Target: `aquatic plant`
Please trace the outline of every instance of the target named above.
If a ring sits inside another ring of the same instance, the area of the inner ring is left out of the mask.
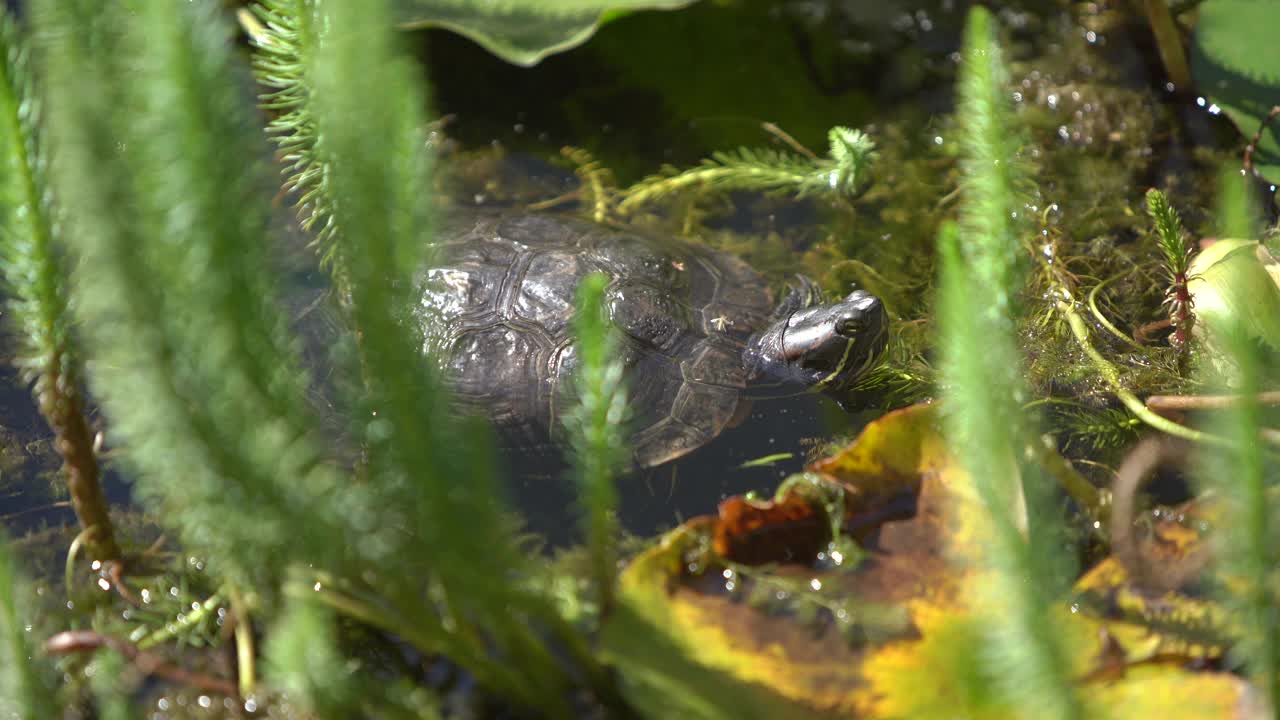
[[[35,658],[34,645],[29,620],[31,593],[18,572],[6,538],[0,537],[0,713],[6,717],[25,718],[52,718],[58,716],[59,708],[53,689],[51,667]]]
[[[303,229],[312,234],[314,244],[324,267],[336,262],[335,222],[328,176],[321,161],[316,123],[311,101],[315,55],[317,41],[315,3],[311,0],[264,0],[250,5],[248,11],[261,21],[254,24],[250,38],[254,45],[253,66],[257,81],[271,90],[260,99],[261,108],[271,115],[266,128],[279,148],[281,169],[286,178],[283,189],[296,197],[295,204]],[[338,279],[343,276],[341,268],[333,267],[333,273]]]
[[[315,21],[306,46],[258,48],[297,73],[289,108],[305,112],[282,145],[307,156],[302,185],[325,210],[326,246],[359,338],[360,368],[344,369],[362,461],[351,471],[327,456],[321,426],[303,399],[310,382],[274,303],[265,201],[270,185],[250,160],[263,154],[241,92],[225,23],[212,4],[130,0],[121,7],[83,0],[42,0],[35,9],[55,108],[56,190],[78,201],[67,209],[66,251],[79,261],[74,290],[112,432],[147,503],[181,536],[183,551],[207,559],[215,587],[174,600],[186,617],[136,640],[151,646],[193,636],[217,617],[234,625],[238,693],[248,702],[274,702],[321,716],[434,716],[443,701],[405,675],[392,678],[363,662],[359,636],[393,636],[396,649],[457,671],[522,714],[782,718],[759,685],[693,654],[668,631],[687,606],[665,606],[671,582],[710,557],[710,548],[685,546],[692,532],[676,532],[632,576],[632,588],[616,588],[612,477],[621,463],[626,394],[599,307],[600,281],[582,287],[577,331],[583,362],[571,431],[593,576],[604,617],[566,612],[550,588],[561,580],[523,550],[503,508],[485,430],[451,417],[435,366],[395,312],[414,289],[412,274],[429,250],[432,225],[424,90],[387,31],[388,2],[274,0],[260,15],[283,28],[302,28],[298,12]],[[1018,134],[1004,104],[1002,69],[989,13],[975,10],[965,53],[962,225],[948,226],[939,239],[946,426],[981,497],[968,525],[983,539],[982,553],[965,555],[992,585],[967,600],[980,617],[981,634],[939,641],[964,662],[941,666],[972,694],[1037,717],[1081,715],[1051,609],[1066,576],[1049,484],[1037,464],[1049,462],[1025,412],[1018,333],[1028,325],[1025,235],[1013,215],[1022,213]],[[863,604],[836,582],[814,587],[817,576],[728,563],[746,604],[773,607],[818,630],[831,617],[848,642],[916,633],[899,615]],[[1265,519],[1245,505],[1262,497],[1253,457],[1235,459],[1251,475],[1240,491],[1239,574],[1259,579],[1274,559],[1263,551]],[[921,332],[900,350],[904,364],[876,381],[909,398],[931,379]],[[0,553],[0,634],[27,659],[31,642],[16,634],[6,555]],[[99,715],[127,715],[109,686],[122,664],[111,655],[94,660]],[[1275,638],[1261,636],[1243,649],[1265,683],[1275,666]],[[1052,295],[1092,358],[1105,365],[1068,293]],[[1257,632],[1272,632],[1261,582],[1239,604]],[[1257,434],[1257,421],[1244,418],[1216,432],[1236,446]],[[830,498],[822,518],[833,538],[844,532],[845,517]],[[902,289],[903,306],[919,312],[928,281]],[[1125,425],[1122,410],[1091,412],[1095,424]],[[0,677],[28,677],[22,662],[0,666]]]
[[[63,459],[62,472],[78,519],[95,557],[111,561],[121,559],[101,487],[93,437],[83,408],[81,360],[73,347],[68,294],[56,234],[61,231],[47,178],[48,160],[40,125],[42,104],[32,85],[29,51],[8,11],[0,12],[0,165],[4,184],[0,188],[0,251],[3,279],[8,296],[6,306],[20,347],[16,355],[24,380],[31,383],[40,411],[54,432],[56,447]]]
[[[482,686],[553,716],[567,715],[571,686],[587,686],[607,705],[611,680],[534,581],[540,569],[520,550],[497,496],[489,442],[477,424],[451,419],[421,337],[406,330],[396,313],[429,244],[431,209],[418,190],[428,185],[429,158],[422,140],[424,94],[407,60],[394,49],[383,5],[332,1],[295,7],[321,17],[307,79],[309,124],[324,141],[311,145],[312,161],[328,180],[321,188],[337,226],[353,229],[328,235],[332,255],[343,270],[349,314],[360,330],[361,375],[357,432],[366,452],[359,481],[348,477],[320,452],[318,426],[305,401],[307,381],[274,299],[266,247],[265,185],[245,160],[263,155],[238,87],[226,26],[210,3],[179,4],[138,0],[132,16],[116,6],[45,4],[36,9],[40,27],[53,41],[46,56],[51,94],[61,110],[53,126],[60,193],[80,199],[68,215],[76,252],[84,259],[75,289],[96,359],[94,380],[147,501],[178,531],[186,548],[210,559],[236,617],[241,693],[254,692],[251,617],[278,609],[280,596],[328,608],[296,622],[312,627],[339,612],[396,635],[426,654],[442,653],[468,670]],[[310,687],[302,653],[281,651],[274,670],[293,687]],[[317,707],[342,707],[345,665],[333,663]],[[310,635],[308,652],[325,657],[325,633]],[[99,173],[128,180],[99,183]],[[116,152],[121,138],[131,151]]]
[[[984,658],[1000,692],[1016,706],[1037,707],[1037,717],[1084,718],[1082,708],[1072,689],[1065,645],[1049,618],[1050,603],[1063,588],[1062,557],[1055,539],[1060,531],[1050,502],[1049,483],[1035,464],[1023,462],[1023,444],[1031,439],[1020,409],[1022,359],[1016,341],[1023,279],[1023,251],[1014,217],[1021,179],[1015,158],[1017,137],[1005,99],[1005,71],[990,12],[979,6],[970,11],[959,81],[963,183],[960,225],[945,224],[937,242],[940,259],[939,309],[947,436],[977,490],[984,554],[964,560],[981,563],[992,572],[988,589],[973,599],[990,647]]]
[[[326,491],[340,492],[339,475],[320,461],[305,400],[305,382],[272,297],[265,234],[264,186],[244,164],[261,155],[252,121],[228,75],[232,64],[225,25],[206,4],[138,3],[138,15],[125,24],[122,9],[97,3],[44,3],[33,9],[37,26],[50,40],[43,54],[50,101],[61,109],[48,119],[56,153],[53,177],[58,195],[78,199],[66,209],[67,241],[80,259],[72,285],[88,348],[95,360],[92,379],[112,421],[112,430],[136,470],[138,492],[169,516],[190,546],[208,554],[228,576],[243,584],[263,587],[309,544],[334,549],[324,532],[346,523],[318,500]],[[250,560],[239,551],[248,543],[283,550]],[[245,520],[229,531],[228,516]],[[118,152],[119,142],[129,142],[130,153]]]
[[[827,157],[768,149],[742,148],[732,152],[716,152],[697,167],[682,171],[669,168],[662,174],[648,177],[622,191],[617,211],[625,215],[645,204],[688,190],[725,193],[736,191],[777,192],[801,197],[814,196],[849,198],[855,194],[864,180],[868,166],[875,159],[874,142],[860,130],[837,126],[828,132],[829,148]]]
[[[1270,497],[1267,458],[1261,438],[1264,417],[1259,398],[1267,368],[1257,339],[1246,328],[1246,318],[1215,314],[1206,318],[1225,357],[1230,376],[1217,373],[1206,363],[1208,384],[1232,395],[1232,401],[1208,422],[1211,430],[1229,441],[1222,446],[1200,448],[1199,481],[1202,489],[1221,498],[1222,514],[1214,539],[1221,570],[1230,576],[1229,587],[1220,588],[1219,599],[1240,621],[1237,650],[1273,715],[1280,709],[1280,624],[1276,622],[1277,595],[1269,579],[1280,561],[1274,542],[1275,506]],[[1247,196],[1240,190],[1240,174],[1227,167],[1222,174],[1217,220],[1221,227],[1248,231],[1255,215]]]
[[[1185,368],[1194,320],[1192,309],[1192,299],[1187,287],[1188,273],[1191,250],[1186,241],[1180,218],[1163,193],[1154,188],[1149,190],[1146,196],[1148,212],[1154,223],[1168,281],[1164,302],[1168,309],[1170,323],[1175,330],[1169,341],[1179,352],[1181,365]]]
[[[584,514],[584,524],[600,609],[605,613],[612,607],[617,561],[615,543],[617,525],[613,515],[617,501],[614,485],[615,474],[627,461],[624,430],[629,414],[626,389],[623,383],[623,363],[617,358],[616,345],[603,303],[608,277],[596,273],[585,279],[579,288],[575,328],[580,366],[576,383],[577,403],[566,419]]]

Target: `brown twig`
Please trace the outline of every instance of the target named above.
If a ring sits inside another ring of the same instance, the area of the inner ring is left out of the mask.
[[[145,675],[159,677],[182,685],[237,698],[237,690],[234,684],[226,680],[187,670],[177,666],[154,654],[143,651],[128,641],[87,630],[60,632],[46,641],[44,648],[47,653],[61,655],[90,652],[106,647],[118,653]]]
[[[1157,568],[1142,551],[1134,534],[1138,493],[1154,470],[1165,464],[1183,464],[1190,446],[1187,442],[1169,437],[1146,437],[1129,454],[1121,465],[1113,484],[1111,520],[1111,540],[1113,553],[1133,581],[1141,588],[1160,594],[1176,589],[1201,572],[1210,557],[1205,548],[1197,548],[1181,561]]]
[[[1147,345],[1152,339],[1151,334],[1166,329],[1173,327],[1173,321],[1168,317],[1141,325],[1134,330],[1134,340],[1141,345]]]
[[[1243,157],[1243,170],[1252,177],[1254,175],[1253,156],[1256,151],[1257,146],[1260,144],[1263,133],[1267,127],[1280,113],[1280,104],[1272,108],[1262,122],[1248,145],[1246,146]]]
[[[818,162],[820,158],[774,122],[765,122],[761,123],[761,128],[782,142],[811,161]]]
[[[1267,391],[1250,396],[1236,395],[1154,395],[1145,399],[1146,406],[1155,412],[1193,410],[1215,410],[1226,409],[1237,406],[1242,400],[1263,405],[1280,405],[1280,391]]]

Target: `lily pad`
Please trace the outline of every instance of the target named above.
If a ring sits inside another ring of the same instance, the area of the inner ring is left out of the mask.
[[[975,605],[992,572],[980,563],[956,562],[982,550],[969,508],[976,500],[969,476],[955,463],[938,430],[938,410],[923,404],[892,413],[870,424],[853,444],[787,484],[771,502],[729,498],[715,514],[692,519],[633,560],[620,578],[619,607],[606,623],[603,642],[610,660],[618,669],[624,693],[650,716],[714,718],[962,717],[1003,719],[1024,716],[1008,697],[992,691],[1003,682],[981,658],[989,651],[981,620],[990,609]],[[1165,718],[1252,718],[1257,694],[1247,681],[1229,673],[1189,669],[1188,660],[1221,658],[1221,650],[1163,627],[1174,623],[1184,630],[1216,612],[1212,604],[1179,596],[1155,599],[1126,613],[1115,612],[1133,594],[1114,560],[1107,560],[1078,583],[1075,596],[1053,608],[1054,622],[1067,644],[1071,676],[1088,715]],[[813,549],[832,539],[822,516],[843,504],[842,533],[850,533],[852,519],[882,509],[903,491],[916,495],[911,517],[888,512],[877,524],[875,551],[841,563],[834,542],[814,559]],[[1157,527],[1161,548],[1195,549],[1199,537],[1167,522]]]
[[[535,65],[547,56],[574,48],[587,41],[602,24],[629,12],[654,9],[673,10],[690,5],[697,0],[558,0],[552,3],[538,0],[397,0],[393,4],[394,15],[399,26],[406,29],[439,27],[465,36],[507,62],[523,66]]]
[[[1200,91],[1225,112],[1246,138],[1252,138],[1274,106],[1280,105],[1280,43],[1276,43],[1274,30],[1280,19],[1280,9],[1273,3],[1250,0],[1207,0],[1199,6],[1199,14],[1191,49],[1192,73]],[[1273,120],[1262,134],[1253,160],[1259,173],[1273,183],[1280,183],[1280,126]]]

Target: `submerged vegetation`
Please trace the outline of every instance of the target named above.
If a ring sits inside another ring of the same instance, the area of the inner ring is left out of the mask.
[[[452,413],[431,337],[403,322],[440,215],[465,195],[467,154],[450,151],[447,122],[431,119],[423,76],[391,29],[405,8],[391,0],[260,0],[249,8],[253,64],[243,62],[225,12],[215,2],[38,0],[26,26],[6,15],[0,29],[4,278],[19,362],[55,435],[80,525],[58,586],[0,546],[0,715],[127,717],[153,706],[172,717],[197,712],[284,717],[1248,717],[1276,715],[1280,661],[1272,541],[1274,414],[1269,407],[1275,290],[1245,178],[1226,172],[1217,201],[1147,163],[1150,138],[1177,126],[1171,116],[1137,117],[1151,97],[1055,74],[980,6],[966,14],[953,113],[828,131],[829,154],[819,158],[777,126],[766,127],[787,149],[745,146],[621,185],[604,155],[566,147],[579,187],[528,200],[542,208],[572,203],[597,220],[674,228],[752,260],[778,287],[799,270],[840,296],[854,283],[882,297],[894,324],[888,357],[846,400],[892,408],[937,397],[870,423],[858,440],[808,464],[767,499],[732,496],[656,540],[625,538],[620,524],[631,389],[604,306],[605,279],[593,275],[579,288],[574,328],[579,356],[567,437],[581,546],[540,553],[508,503],[489,429]],[[252,66],[289,195],[331,281],[348,336],[333,344],[331,369],[308,367],[277,283],[267,142],[243,91]],[[138,531],[125,512],[106,510],[84,386],[105,413],[105,447],[159,530]],[[355,458],[341,457],[313,400],[321,373],[335,388]],[[1240,272],[1267,286],[1262,320],[1196,288],[1230,286]],[[1197,496],[1144,498],[1138,491],[1159,461],[1196,480]],[[827,238],[803,243],[771,223],[778,208],[801,208]],[[1142,433],[1172,437],[1156,449],[1120,456]],[[1162,45],[1178,31],[1168,8],[1153,3]],[[1052,109],[1115,106],[1116,118],[1080,111],[1065,125]],[[1212,228],[1224,244],[1193,259],[1194,238]],[[1215,178],[1221,158],[1209,151],[1191,170]],[[1070,57],[1090,42],[1077,37],[1048,51]],[[439,191],[441,163],[464,191]],[[736,207],[748,195],[762,210]]]

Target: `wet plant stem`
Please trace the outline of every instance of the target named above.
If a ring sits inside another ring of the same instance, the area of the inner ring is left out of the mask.
[[[1251,396],[1239,395],[1154,395],[1146,398],[1145,403],[1147,407],[1156,412],[1167,410],[1214,410],[1232,408],[1245,401],[1271,406],[1280,405],[1280,391],[1266,391]]]
[[[253,696],[256,684],[255,645],[249,611],[242,595],[235,586],[228,586],[228,594],[232,612],[235,620],[234,635],[237,665],[238,687],[241,697]]]
[[[57,655],[95,651],[101,648],[109,648],[128,660],[141,674],[163,678],[178,684],[222,695],[235,696],[236,692],[232,683],[210,675],[185,670],[156,655],[145,652],[135,644],[121,639],[86,630],[60,632],[45,642],[44,649],[48,654]]]
[[[1089,309],[1094,317],[1106,330],[1119,339],[1131,346],[1141,349],[1141,345],[1118,329],[1101,311],[1097,303],[1097,296],[1106,286],[1132,272],[1130,269],[1106,279],[1094,286],[1088,295],[1087,301]]]
[[[1191,87],[1191,76],[1180,32],[1168,5],[1164,0],[1142,0],[1143,9],[1156,41],[1157,49],[1168,78],[1179,91],[1188,91]]]
[[[1053,477],[1072,499],[1080,505],[1095,519],[1105,522],[1110,512],[1110,499],[1101,492],[1056,451],[1049,440],[1038,442],[1033,440],[1027,443],[1027,453]]]
[[[123,557],[115,539],[107,503],[101,487],[99,468],[93,447],[93,436],[86,419],[82,401],[76,392],[64,392],[60,387],[60,373],[56,359],[46,373],[58,379],[44,381],[45,389],[40,395],[40,410],[55,433],[55,447],[63,460],[62,472],[76,517],[81,527],[89,532],[88,542],[95,559],[117,562]]]
[[[166,622],[165,626],[150,634],[130,639],[139,650],[146,650],[174,638],[184,630],[197,624],[205,619],[225,602],[223,595],[220,590],[212,595],[197,607],[170,622]]]
[[[1229,447],[1233,445],[1229,440],[1181,425],[1159,415],[1151,410],[1134,394],[1124,386],[1114,365],[1099,353],[1093,345],[1084,321],[1071,302],[1058,302],[1057,308],[1066,320],[1081,348],[1092,361],[1099,373],[1125,407],[1137,417],[1152,427],[1168,434],[1189,440],[1222,447]]]
[[[1242,162],[1245,173],[1252,176],[1254,172],[1254,168],[1253,157],[1262,138],[1264,132],[1277,116],[1280,116],[1280,105],[1272,107],[1260,124],[1256,132],[1245,149]]]

